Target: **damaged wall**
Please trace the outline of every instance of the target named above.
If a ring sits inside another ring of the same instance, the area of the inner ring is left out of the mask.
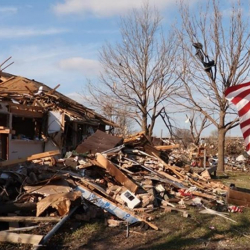
[[[1,152],[6,152],[1,154],[1,159],[7,159],[11,160],[26,157],[32,154],[43,152],[44,146],[44,141],[37,138],[36,140],[30,140],[27,138],[25,138],[25,135],[20,133],[20,131],[14,131],[15,123],[18,127],[22,127],[31,134],[35,133],[35,128],[27,127],[28,122],[31,125],[31,123],[34,118],[29,116],[25,117],[21,114],[17,115],[10,112],[11,108],[9,103],[2,102],[0,105],[0,115],[2,118],[6,115],[6,119],[1,119],[2,122],[6,120],[5,124],[0,124],[0,125],[5,127],[6,135],[6,140],[5,144],[1,142]],[[24,120],[26,117],[26,123],[28,118],[29,120],[26,124]]]
[[[2,90],[0,94],[0,134],[5,134],[0,137],[1,146],[0,155],[3,160],[22,158],[29,155],[47,151],[51,151],[59,149],[62,153],[73,150],[88,134],[90,126],[94,132],[98,129],[105,130],[105,125],[114,126],[118,126],[92,110],[56,91],[59,85],[52,89],[44,84],[36,81],[19,76],[9,75],[6,79],[2,79],[0,83]]]
[[[9,160],[17,159],[26,157],[30,155],[36,154],[38,153],[43,152],[44,144],[44,142],[42,141],[34,141],[16,140],[10,140],[9,143]]]

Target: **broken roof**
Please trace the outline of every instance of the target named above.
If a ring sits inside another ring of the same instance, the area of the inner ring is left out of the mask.
[[[45,111],[49,110],[58,109],[62,109],[69,116],[74,120],[76,120],[88,123],[99,123],[117,127],[117,124],[113,123],[114,122],[108,120],[103,116],[97,113],[93,110],[79,103],[60,93],[56,89],[61,85],[58,85],[53,89],[44,84],[40,82],[23,77],[19,76],[15,76],[10,74],[1,72],[1,77],[0,88],[1,90],[0,97],[2,101],[10,101],[15,103],[22,104],[29,106],[36,106],[44,108]]]
[[[99,152],[99,153],[115,147],[119,145],[123,142],[123,138],[110,135],[105,133],[105,132],[98,130],[94,133],[94,134],[85,139],[76,149],[76,152],[79,153],[84,153],[88,152],[95,153]]]

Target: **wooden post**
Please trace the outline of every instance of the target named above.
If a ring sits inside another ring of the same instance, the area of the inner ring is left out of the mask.
[[[204,160],[203,165],[205,169],[206,167],[206,148],[204,148]]]

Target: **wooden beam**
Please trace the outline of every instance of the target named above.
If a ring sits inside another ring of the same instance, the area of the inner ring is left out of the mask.
[[[25,234],[19,234],[10,232],[2,231],[0,233],[0,242],[6,242],[27,244],[38,245],[42,239],[43,237],[43,235],[39,235]]]
[[[30,90],[31,89],[27,86],[24,87],[28,90],[30,95],[33,96],[34,96],[34,93]]]
[[[175,174],[180,177],[180,178],[185,179],[185,175],[184,177],[181,173],[177,172],[182,170],[183,169],[177,166],[172,166],[163,161],[158,155],[153,152],[152,151],[152,155],[158,159],[164,166],[166,169],[169,169],[173,171],[174,173]]]
[[[20,115],[26,117],[38,118],[42,118],[44,115],[45,114],[40,112],[34,111],[32,111],[20,109],[10,108],[10,112],[16,115]]]
[[[120,170],[115,166],[107,159],[101,154],[98,153],[96,158],[97,162],[107,170],[111,176],[113,176],[117,181],[123,185],[132,192],[135,193],[136,193],[139,187],[137,184],[136,184],[131,180]]]
[[[24,110],[31,110],[39,112],[40,110],[40,112],[44,112],[44,109],[42,107],[34,106],[30,105],[30,106],[19,104],[10,103],[9,106],[9,107],[15,109],[13,108]]]
[[[5,129],[0,129],[0,134],[15,134],[15,130]]]
[[[30,222],[34,223],[39,222],[57,222],[61,220],[61,217],[45,217],[27,216],[0,216],[0,221],[3,222]]]
[[[54,151],[50,151],[42,153],[35,154],[28,157],[19,159],[3,161],[4,162],[0,162],[0,167],[8,166],[20,163],[27,161],[31,161],[37,159],[51,156],[55,155],[59,155],[60,153],[59,149]]]
[[[159,169],[157,172],[167,178],[175,182],[177,182],[184,185],[182,181],[182,180],[179,179],[163,171],[159,171]]]
[[[174,144],[176,145],[167,145],[153,146],[158,150],[163,150],[161,151],[168,150],[178,148],[179,148],[179,144]]]
[[[205,194],[207,193],[202,193],[198,191],[191,191],[192,194],[196,196],[197,196],[211,200],[216,200],[216,196],[215,195]]]
[[[53,95],[55,91],[60,85],[59,83],[58,85],[48,92],[48,94],[52,94]]]

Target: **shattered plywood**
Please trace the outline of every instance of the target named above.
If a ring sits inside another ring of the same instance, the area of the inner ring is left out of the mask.
[[[81,195],[81,193],[76,191],[75,192],[71,192],[58,194],[52,194],[43,199],[37,203],[37,209],[36,216],[40,216],[47,208],[51,206],[57,210],[60,216],[62,216],[68,213],[70,210],[71,201],[73,201],[80,197]]]
[[[63,179],[58,179],[60,180],[54,180],[50,181],[50,183],[46,185],[40,185],[30,186],[26,185],[23,187],[28,193],[33,194],[31,193],[41,194],[45,196],[48,196],[52,194],[56,194],[65,193],[72,191],[72,189],[69,185],[67,181]]]

